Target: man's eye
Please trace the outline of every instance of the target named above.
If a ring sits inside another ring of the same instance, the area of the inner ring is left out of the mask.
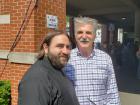
[[[71,50],[73,48],[71,47],[73,46],[69,45],[67,46],[66,47],[66,48]]]
[[[83,34],[83,31],[78,31],[77,34]]]
[[[57,47],[62,48],[65,46],[63,45],[59,44],[61,45],[57,45]]]
[[[91,35],[92,33],[93,32],[87,31],[86,30],[86,34]]]

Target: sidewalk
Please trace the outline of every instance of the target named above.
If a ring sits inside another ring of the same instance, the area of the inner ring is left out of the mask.
[[[140,94],[127,93],[121,92],[120,93],[121,105],[140,105]]]

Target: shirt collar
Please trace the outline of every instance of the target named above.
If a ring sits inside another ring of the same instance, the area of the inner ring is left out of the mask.
[[[93,48],[92,52],[88,58],[88,59],[91,58],[95,55],[95,52]],[[81,53],[78,49],[77,47],[76,50],[77,56],[81,56],[82,58]]]

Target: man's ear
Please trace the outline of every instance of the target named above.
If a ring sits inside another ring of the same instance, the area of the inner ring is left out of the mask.
[[[48,47],[46,43],[43,44],[43,48],[45,52],[46,55],[48,52]]]

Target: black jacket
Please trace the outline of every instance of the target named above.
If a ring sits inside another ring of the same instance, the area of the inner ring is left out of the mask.
[[[19,94],[18,105],[79,105],[77,98],[75,94],[74,87],[73,87],[71,82],[69,81],[65,75],[62,70],[60,70],[54,69],[49,60],[47,57],[43,57],[45,58],[43,60],[39,60],[34,64],[31,67],[25,74],[21,81],[19,85]]]

